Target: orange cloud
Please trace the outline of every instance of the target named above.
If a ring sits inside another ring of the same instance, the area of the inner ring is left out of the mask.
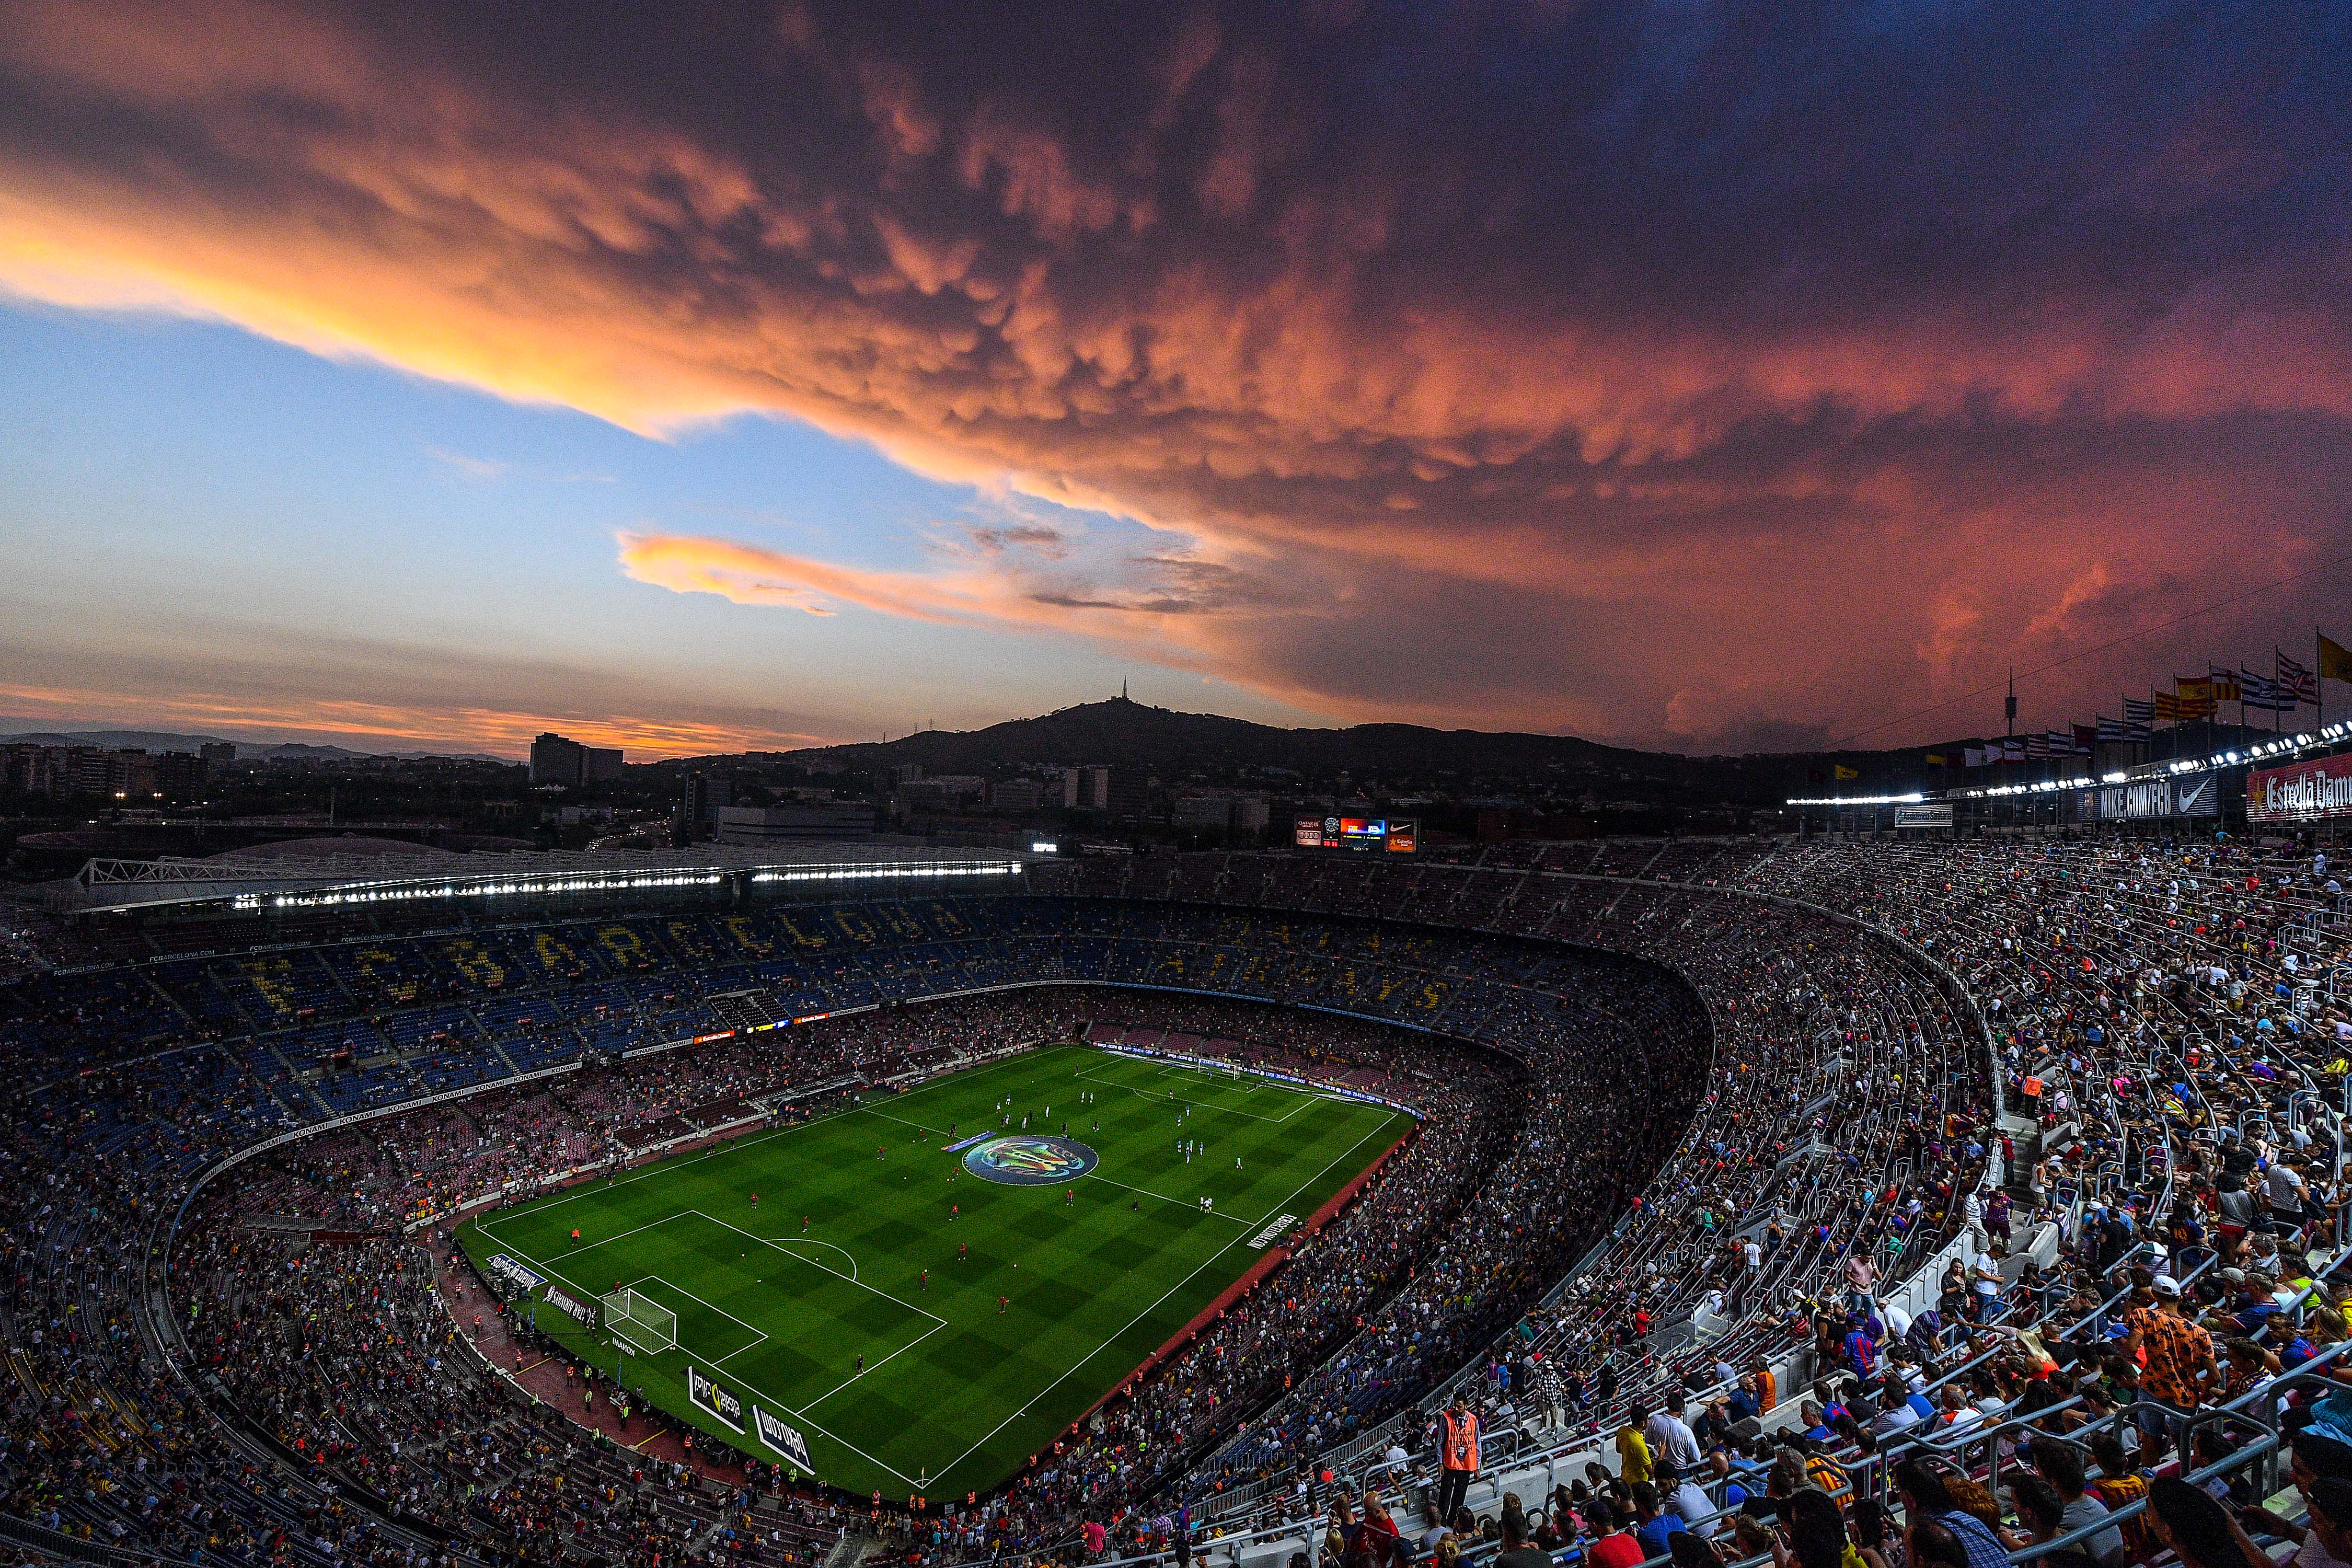
[[[764,750],[784,751],[835,743],[845,737],[780,731],[751,725],[689,722],[654,714],[547,712],[475,706],[425,706],[309,698],[275,701],[200,690],[162,691],[0,684],[0,697],[15,716],[74,728],[174,729],[238,738],[329,740],[360,752],[434,751],[523,757],[535,735],[553,729],[584,743],[623,748],[630,763]]]
[[[1759,708],[1806,721],[1975,678],[1988,658],[2084,635],[2121,604],[2178,610],[2223,517],[2234,541],[2293,556],[2346,531],[2311,479],[2340,458],[2352,418],[2345,101],[2342,61],[2285,8],[2170,57],[2118,47],[2097,16],[2053,13],[2008,35],[1959,17],[1937,42],[1806,13],[1665,49],[1639,20],[1565,10],[1517,24],[1508,71],[1429,17],[1261,14],[1239,3],[1150,19],[1118,49],[1090,47],[1086,17],[1045,8],[993,22],[812,4],[749,38],[700,14],[664,14],[604,68],[537,35],[532,16],[414,6],[395,27],[265,3],[172,8],[26,0],[0,45],[0,286],[69,305],[165,306],[655,433],[749,410],[868,440],[922,472],[1132,518],[1185,542],[1182,563],[1110,587],[997,565],[889,574],[651,531],[623,543],[623,568],[644,582],[746,602],[1081,636],[1331,711],[1579,726],[1702,743]],[[1936,136],[1916,135],[1916,100],[1943,105]]]
[[[933,624],[1073,635],[1173,668],[1215,675],[1289,701],[1307,696],[1303,688],[1249,658],[1251,620],[1266,613],[1263,590],[1216,563],[1168,557],[1128,562],[1132,575],[1118,583],[1049,574],[990,552],[932,573],[854,568],[733,541],[698,536],[624,533],[619,540],[621,566],[635,580],[681,593],[709,593],[740,604],[774,605],[829,616],[837,605]]]

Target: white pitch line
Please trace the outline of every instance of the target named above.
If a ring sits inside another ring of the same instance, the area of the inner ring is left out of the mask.
[[[632,1184],[718,1157],[742,1152],[771,1141],[871,1110],[873,1106],[857,1104],[815,1118],[729,1140],[711,1148],[689,1154],[656,1159],[625,1175],[616,1175],[600,1183],[592,1180],[569,1192],[530,1200],[513,1208],[496,1211],[509,1219],[523,1213],[547,1210],[614,1188]],[[1054,1044],[1039,1049],[1034,1058],[1018,1057],[951,1073],[896,1098],[904,1100],[1002,1067],[1009,1067],[1081,1047]],[[477,1222],[480,1229],[488,1230],[487,1224]]]
[[[669,1291],[696,1302],[709,1310],[727,1318],[759,1336],[753,1342],[721,1357],[709,1359],[714,1366],[767,1342],[771,1337],[766,1331],[705,1300],[657,1274],[649,1274],[631,1282],[630,1289],[649,1281],[660,1283]]]
[[[750,1394],[754,1394],[808,1426],[812,1430],[819,1433],[845,1450],[888,1472],[912,1487],[923,1485],[917,1478],[908,1476],[902,1470],[876,1456],[869,1454],[803,1415],[804,1407],[797,1408],[737,1374],[729,1373]],[[676,1347],[689,1362],[700,1360],[716,1368],[728,1359],[747,1350],[755,1348],[769,1338],[764,1331],[760,1330],[711,1303],[706,1301],[659,1276],[646,1276],[646,1279],[659,1279],[666,1287],[689,1298],[712,1310],[729,1317],[742,1326],[752,1329],[754,1332],[761,1334],[761,1340],[735,1352],[729,1352],[728,1356],[719,1358],[698,1357],[682,1346]],[[940,1327],[945,1326],[945,1320],[935,1320],[933,1327],[908,1342],[908,1346],[898,1347],[902,1350],[919,1342]],[[769,1245],[781,1247],[782,1244],[769,1243]],[[801,1261],[814,1262],[810,1259],[797,1259]],[[837,1271],[826,1270],[838,1276]],[[797,1258],[798,1255],[786,1253]],[[894,1350],[893,1355],[899,1353]],[[691,1213],[699,1211],[683,1211]]]
[[[875,1115],[930,1134],[934,1136],[950,1136],[948,1132],[924,1124],[916,1122],[878,1110],[873,1110]]]
[[[811,1246],[825,1247],[839,1253],[849,1261],[849,1279],[854,1282],[858,1282],[856,1258],[847,1249],[833,1243],[817,1240],[812,1237],[800,1237],[773,1241],[770,1244],[785,1249],[796,1246]]]
[[[932,1334],[948,1326],[945,1320],[940,1320],[919,1335],[887,1354],[869,1367],[858,1372],[802,1407],[803,1411],[814,1408],[869,1373],[877,1371],[889,1361],[913,1348]]]
[[[1145,1100],[1159,1099],[1170,1103],[1188,1103],[1203,1111],[1230,1115],[1273,1124],[1286,1122],[1307,1105],[1328,1097],[1297,1089],[1289,1089],[1297,1102],[1282,1116],[1269,1116],[1217,1103],[1206,1099],[1188,1099],[1174,1092],[1120,1083],[1116,1078],[1095,1079],[1082,1072],[1076,1076],[1088,1081],[1101,1083]],[[1180,1068],[1172,1070],[1201,1072],[1197,1069]],[[1201,1074],[1213,1079],[1215,1075]]]
[[[1121,1189],[1157,1198],[1186,1207],[1197,1207],[1197,1201],[1175,1197],[1101,1176],[1098,1169],[1082,1179],[1097,1180]],[[1211,1211],[1215,1217],[1229,1219],[1237,1224],[1247,1224],[1231,1214],[1220,1214]]]
[[[736,1377],[746,1393],[756,1396],[822,1435],[845,1450],[888,1472],[912,1487],[919,1487],[925,1483],[860,1448],[806,1416],[803,1411],[744,1379]]]
[[[672,1215],[665,1217],[552,1256],[545,1261],[551,1263],[558,1259],[575,1257],[626,1237],[667,1223],[679,1215]],[[521,1249],[496,1236],[487,1222],[480,1222],[478,1227],[493,1240],[511,1250]]]
[[[1095,1350],[1075,1362],[1059,1376],[1043,1387],[1018,1410],[1000,1423],[935,1474],[927,1469],[921,1479],[908,1476],[904,1471],[848,1442],[821,1425],[810,1419],[802,1412],[810,1406],[797,1408],[744,1380],[737,1379],[748,1393],[754,1394],[769,1404],[803,1422],[810,1429],[821,1434],[840,1447],[889,1473],[914,1488],[935,1483],[938,1479],[944,1478],[955,1466],[959,1465],[1006,1426],[1025,1415],[1037,1401],[1088,1363],[1136,1323],[1158,1308],[1169,1297],[1180,1289],[1202,1269],[1221,1257],[1244,1237],[1237,1233],[1234,1241],[1226,1244],[1210,1256],[1182,1279],[1108,1338],[1099,1342]],[[710,1150],[674,1161],[656,1161],[641,1171],[621,1181],[604,1184],[608,1185],[627,1184],[666,1171],[678,1168],[722,1154],[739,1152],[772,1138],[815,1126],[873,1108],[868,1105],[847,1108],[808,1121],[796,1123],[749,1138],[736,1140]],[[1250,1086],[1250,1092],[1255,1093],[1259,1086],[1286,1091],[1297,1101],[1282,1117],[1257,1116],[1248,1112],[1234,1111],[1235,1114],[1267,1122],[1284,1122],[1289,1120],[1314,1100],[1339,1098],[1318,1094],[1263,1079],[1258,1079]],[[1281,1209],[1283,1204],[1292,1201],[1301,1192],[1367,1141],[1393,1123],[1396,1116],[1392,1112],[1371,1131],[1365,1134],[1318,1171],[1260,1216],[1260,1223],[1271,1218]],[[752,1239],[761,1241],[835,1276],[862,1285],[854,1274],[844,1276],[837,1270],[830,1268],[812,1258],[803,1258],[790,1252],[790,1244],[799,1238],[790,1238],[781,1241],[757,1237],[726,1222],[718,1220],[698,1210],[686,1210],[666,1217],[676,1218],[685,1214],[694,1214]],[[900,1349],[909,1348],[940,1326],[945,1326],[946,1321],[921,1309],[872,1287],[863,1287],[877,1294],[933,1321],[935,1327]],[[1095,1049],[1096,1047],[1072,1046],[1047,1046],[1031,1058],[1013,1058],[1016,1063],[1033,1067],[1045,1058],[1059,1052]],[[933,1081],[909,1092],[909,1096],[925,1092],[931,1089],[965,1081],[970,1077],[975,1077],[987,1068],[973,1068],[968,1073],[957,1073]],[[577,1192],[549,1199],[542,1203],[527,1205],[531,1209],[551,1207],[576,1197],[591,1195],[598,1188],[585,1185]],[[501,1240],[499,1244],[509,1249],[521,1254],[526,1261],[548,1268],[541,1260],[531,1258],[521,1249]],[[487,1222],[478,1222],[478,1228],[495,1240],[499,1240]],[[519,1209],[501,1215],[501,1220],[509,1220],[526,1210]],[[1140,1098],[1150,1098],[1140,1090],[1130,1088],[1128,1090]],[[1071,1076],[1080,1078],[1090,1078],[1090,1072],[1083,1070]],[[1104,1079],[1092,1079],[1098,1082],[1110,1082],[1110,1086],[1116,1088],[1129,1088]],[[1360,1103],[1353,1100],[1341,1100],[1345,1105],[1355,1106]],[[1105,1052],[1105,1056],[1117,1057],[1117,1053]],[[820,1398],[830,1397],[831,1390]],[[814,1245],[832,1246],[828,1243],[814,1243]],[[1164,1198],[1164,1194],[1149,1194]],[[1212,1106],[1205,1109],[1224,1109]],[[1245,1226],[1250,1222],[1236,1222]],[[895,1356],[899,1351],[895,1351],[890,1353]],[[658,1225],[666,1221],[652,1222]],[[854,1258],[851,1265],[855,1268]]]
[[[1200,1272],[1244,1237],[1239,1235],[1215,1251],[1108,1338],[1099,1342],[1096,1350],[1075,1362],[1058,1376],[1031,1397],[1021,1408],[1004,1419],[938,1472],[942,1479],[1007,1426],[1027,1413],[1030,1407],[1140,1321]],[[1377,1125],[1304,1182],[1260,1217],[1261,1225],[1280,1211],[1282,1205],[1291,1202],[1302,1192],[1364,1142],[1391,1124],[1395,1113],[1390,1113]]]
[[[798,1261],[845,1280],[937,1323],[944,1323],[945,1320],[910,1302],[905,1301],[877,1287],[866,1286],[853,1275],[846,1275],[818,1261],[790,1251],[786,1242],[761,1237],[697,1209],[681,1212],[697,1215],[709,1222],[780,1250]]]

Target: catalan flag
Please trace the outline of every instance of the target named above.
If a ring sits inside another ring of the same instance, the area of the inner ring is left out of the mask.
[[[2210,695],[2194,694],[2184,691],[2179,695],[2160,692],[2154,694],[2153,705],[2156,721],[2177,723],[2212,717],[2214,707]],[[2201,687],[2208,683],[2195,683]]]

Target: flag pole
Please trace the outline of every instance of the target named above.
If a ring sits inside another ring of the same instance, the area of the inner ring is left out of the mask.
[[[2315,702],[2317,709],[2317,717],[2315,723],[2315,731],[2325,728],[2325,676],[2321,672],[2324,663],[2321,652],[2322,633],[2318,625],[2315,623],[2315,655],[2314,678]]]

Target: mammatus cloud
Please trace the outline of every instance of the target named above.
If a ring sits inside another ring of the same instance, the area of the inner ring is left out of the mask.
[[[1909,705],[2190,607],[2221,574],[2284,576],[2341,550],[2352,407],[2352,68],[2316,10],[2179,5],[2118,14],[1975,4],[1890,17],[1870,6],[1175,6],[1144,18],[1076,5],[986,15],[812,4],[611,18],[610,48],[596,17],[413,7],[376,19],[254,3],[214,10],[27,3],[0,44],[0,280],[68,304],[170,302],[285,339],[659,429],[749,409],[869,439],[922,471],[1137,519],[1178,542],[1109,570],[1055,563],[1051,541],[973,533],[925,571],[881,573],[719,539],[647,533],[622,544],[626,572],[680,592],[1090,637],[1335,712],[1550,726],[1700,745]],[[2317,578],[2148,652],[2253,653],[2279,623],[2348,607]],[[2048,700],[2095,703],[2107,671],[2053,681]]]

